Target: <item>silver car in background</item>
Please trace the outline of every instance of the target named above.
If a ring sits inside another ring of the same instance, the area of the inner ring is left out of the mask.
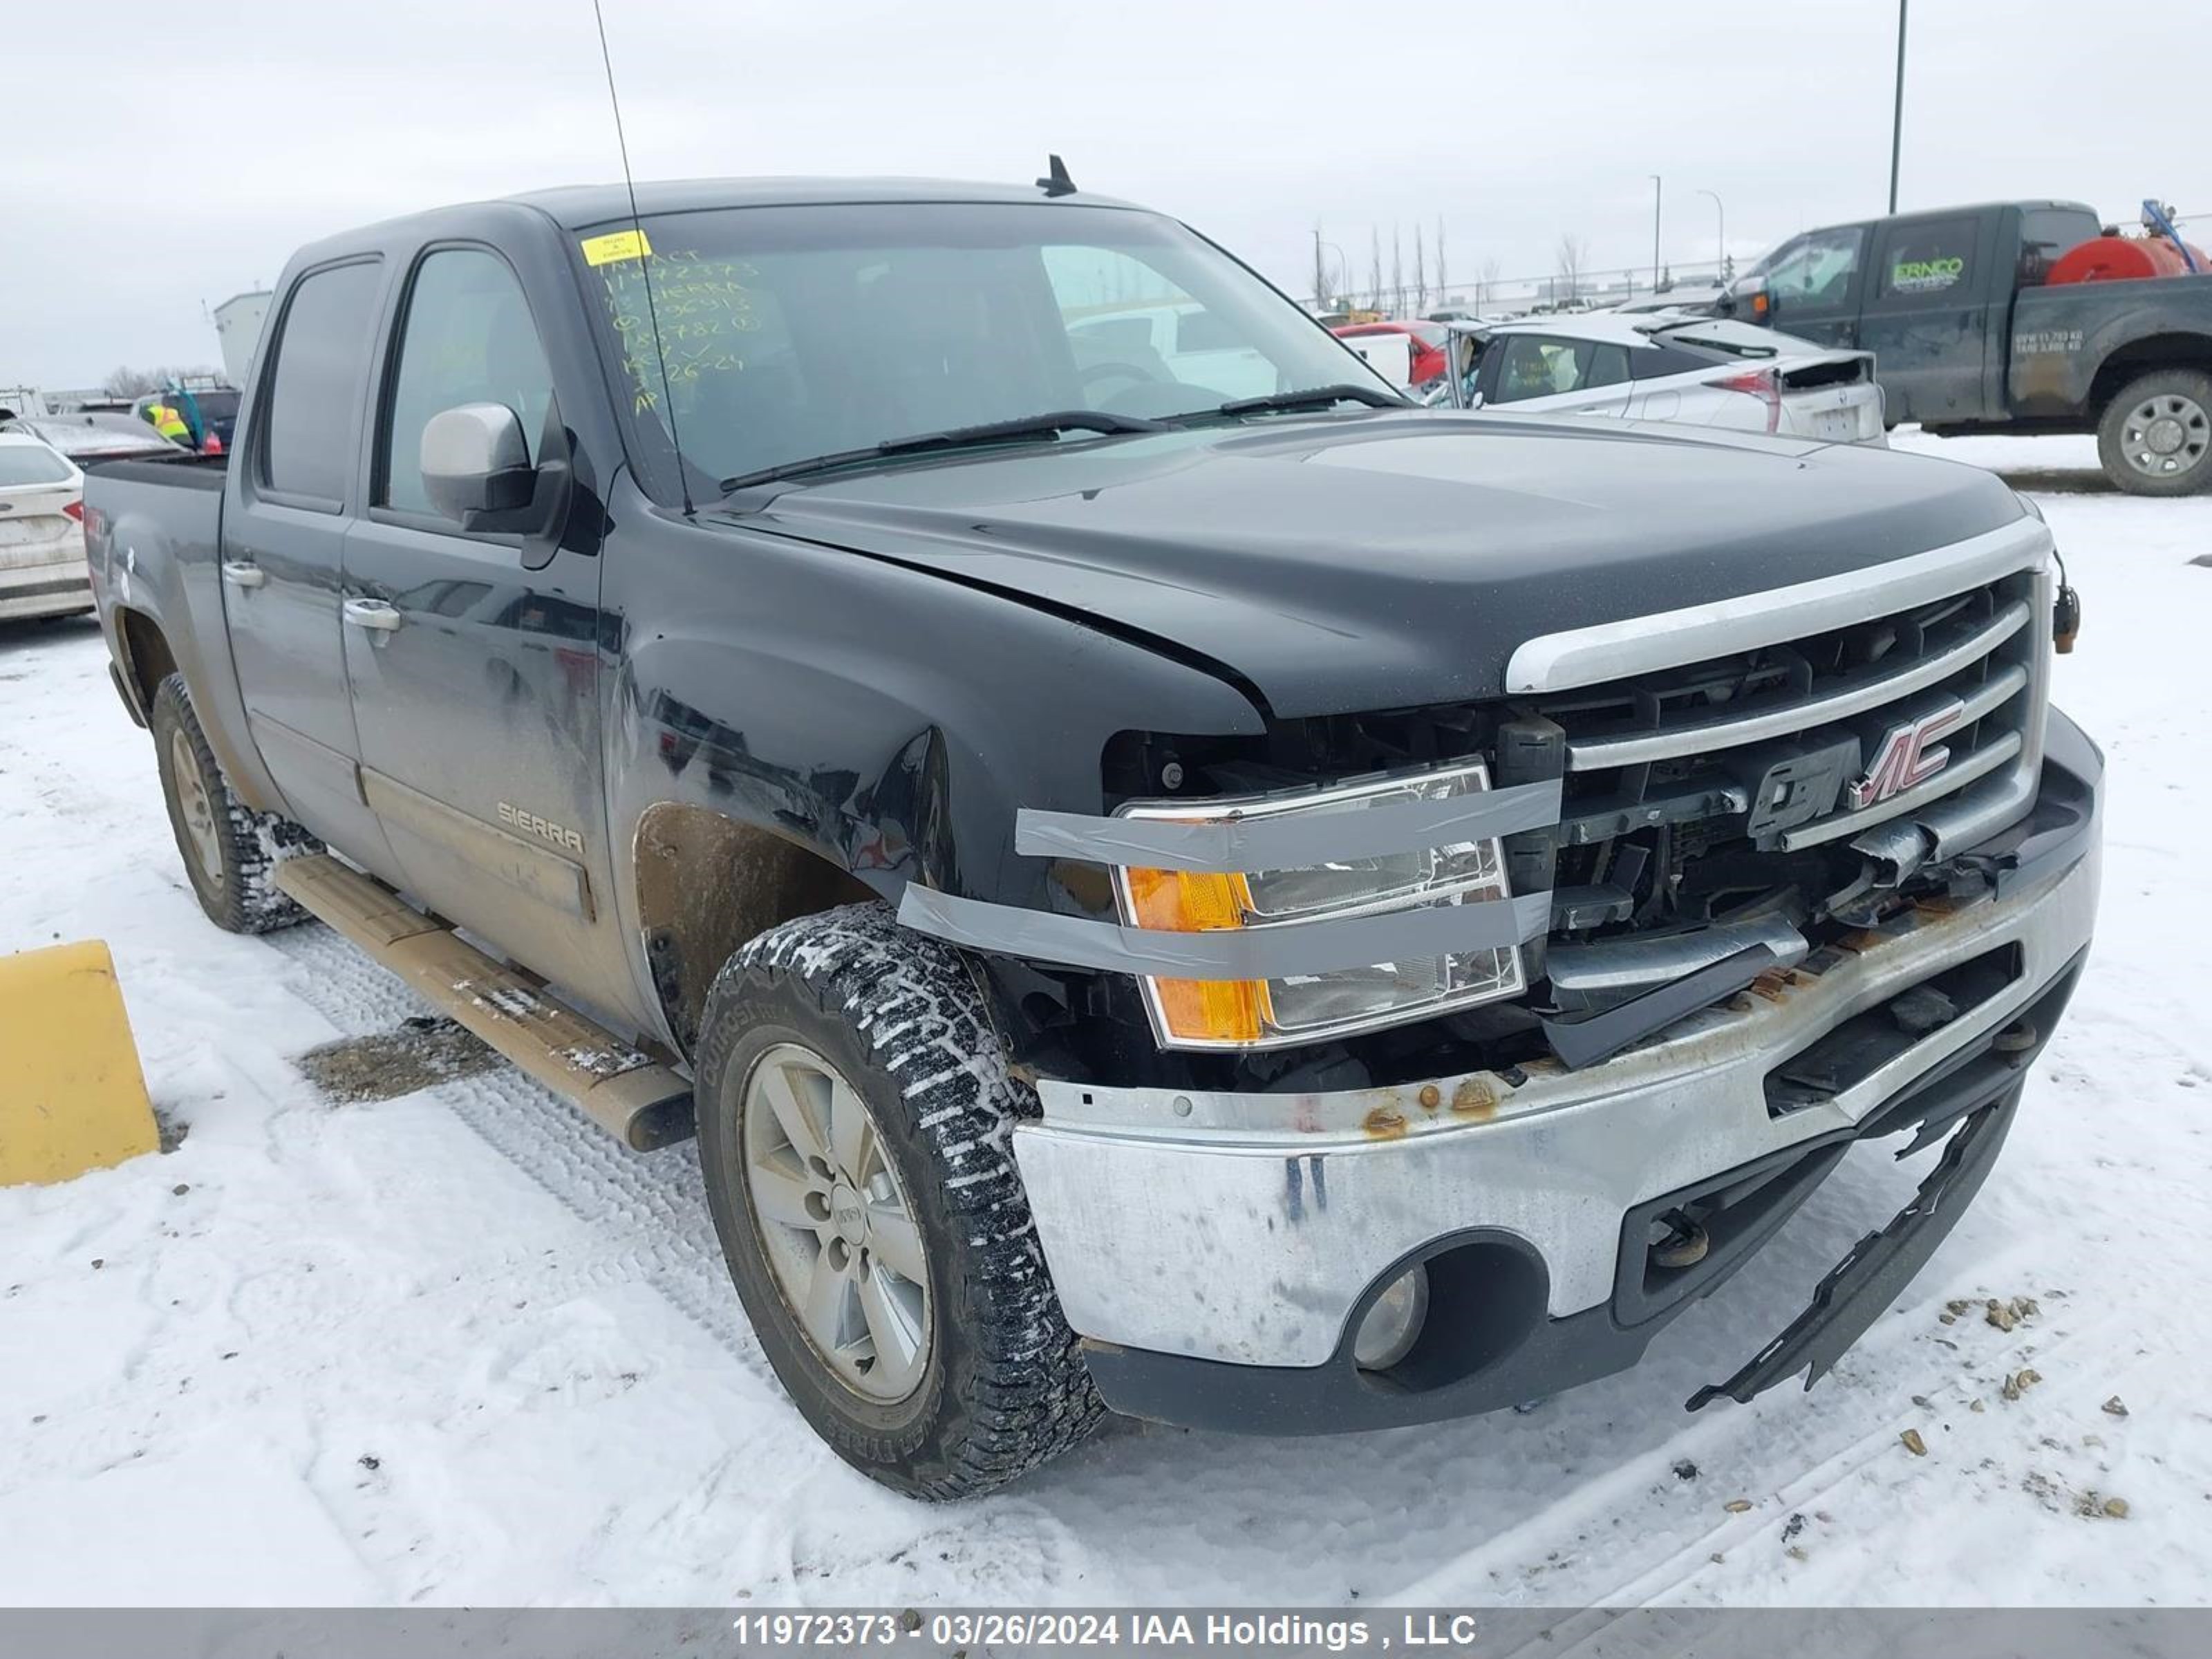
[[[1510,408],[1516,412],[1583,414],[1724,428],[1839,442],[1886,444],[1884,404],[1871,352],[1835,349],[1735,321],[1679,313],[1551,315],[1499,324],[1453,323],[1455,373],[1447,374],[1443,401],[1460,408]]]

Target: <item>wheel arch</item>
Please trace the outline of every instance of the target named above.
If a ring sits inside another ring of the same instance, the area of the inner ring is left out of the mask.
[[[842,864],[803,842],[695,802],[665,799],[647,808],[639,819],[635,839],[635,897],[644,953],[665,1029],[687,1058],[694,1052],[702,1012],[715,975],[744,943],[781,922],[880,896]]]
[[[2100,419],[2110,403],[2126,386],[2142,374],[2162,368],[2185,368],[2212,374],[2212,335],[2186,331],[2164,331],[2139,337],[2113,348],[2100,362],[2092,378],[2089,401],[2092,417]]]
[[[113,611],[121,678],[132,703],[132,712],[139,726],[147,725],[155,693],[163,679],[179,670],[175,656],[158,622],[148,611],[118,603]]]

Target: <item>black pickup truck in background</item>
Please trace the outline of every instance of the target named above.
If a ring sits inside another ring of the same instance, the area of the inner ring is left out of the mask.
[[[1783,243],[1730,287],[1731,314],[1811,339],[1875,351],[1891,422],[1916,422],[1934,434],[2095,433],[2105,471],[2118,488],[2146,495],[2183,495],[2212,485],[2212,275],[2046,284],[2052,264],[2067,251],[2100,234],[2100,216],[2084,204],[2023,200],[1923,212],[1810,229]]]
[[[707,1200],[763,1353],[819,1433],[872,1477],[932,1498],[982,1492],[1079,1440],[1100,1412],[1283,1434],[1407,1425],[1527,1401],[1634,1364],[1657,1330],[1749,1258],[1858,1141],[1947,1142],[1914,1206],[1861,1242],[1793,1326],[1698,1401],[1823,1372],[1912,1277],[1987,1171],[2077,975],[2096,915],[2100,757],[2049,700],[2061,591],[2050,529],[1985,471],[1851,444],[1415,408],[1251,270],[1174,220],[1077,191],[890,180],[793,180],[573,189],[414,215],[304,249],[280,281],[229,455],[101,467],[87,485],[88,559],[120,696],[147,727],[185,874],[215,924],[252,933],[315,915],[639,1151],[696,1132]]]

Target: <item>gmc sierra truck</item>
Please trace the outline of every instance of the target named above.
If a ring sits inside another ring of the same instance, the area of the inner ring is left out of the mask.
[[[1936,210],[1808,230],[1784,243],[1734,283],[1721,308],[1808,339],[1875,351],[1888,416],[1943,436],[1991,432],[2096,434],[2102,470],[2118,488],[2136,494],[2178,496],[2212,487],[2212,274],[2049,283],[2059,258],[2100,234],[2097,214],[2077,202],[2025,201]]]
[[[1824,1372],[1924,1261],[1989,1169],[2083,963],[2097,905],[2100,752],[2048,700],[2055,649],[2078,615],[2039,515],[1988,473],[1855,446],[1416,409],[1250,270],[1176,221],[1066,186],[1035,190],[891,181],[668,184],[564,190],[424,213],[308,246],[285,270],[228,457],[104,466],[88,488],[89,557],[118,691],[147,727],[186,875],[211,921],[240,931],[319,916],[636,1149],[692,1134],[738,1295],[797,1407],[842,1456],[891,1486],[934,1498],[988,1490],[1079,1440],[1102,1411],[1265,1434],[1401,1425],[1525,1401],[1632,1364],[1660,1328],[1753,1255],[1855,1144],[1894,1135],[1942,1150],[1912,1205],[1866,1235],[1785,1332],[1692,1403]],[[1085,334],[1085,320],[1168,308],[1174,337]]]

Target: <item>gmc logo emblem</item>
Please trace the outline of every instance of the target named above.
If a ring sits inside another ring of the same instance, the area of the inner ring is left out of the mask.
[[[1846,786],[1847,803],[1853,810],[1869,808],[1939,774],[1949,762],[1949,750],[1936,740],[1954,731],[1965,714],[1965,705],[1955,699],[1917,720],[1888,728],[1865,775]]]

